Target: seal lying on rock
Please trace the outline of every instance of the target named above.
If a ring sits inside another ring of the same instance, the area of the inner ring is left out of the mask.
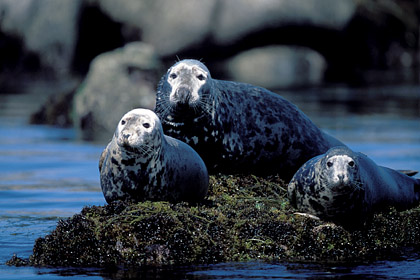
[[[310,158],[323,153],[333,146],[343,145],[343,143],[324,133],[302,112],[295,106],[280,96],[263,88],[248,84],[212,79],[209,71],[205,65],[196,60],[182,60],[172,66],[162,78],[158,86],[155,111],[160,118],[166,134],[181,140],[192,146],[201,155],[210,171],[226,173],[280,174],[282,178],[290,179],[299,167]]]
[[[205,164],[198,154],[186,144],[163,134],[161,122],[153,111],[145,109],[134,109],[123,116],[119,123],[112,140],[102,153],[99,164],[101,187],[107,203],[116,200],[124,200],[141,201],[145,200],[196,201],[203,199],[208,190],[209,178]]]
[[[419,203],[420,191],[420,180],[407,175],[395,170],[377,165],[364,154],[354,152],[346,147],[334,147],[327,152],[308,161],[298,170],[288,185],[288,196],[291,204],[301,212],[312,214],[322,219],[329,220],[343,224],[356,225],[361,223],[374,212],[392,206],[399,210],[404,210],[415,206]]]

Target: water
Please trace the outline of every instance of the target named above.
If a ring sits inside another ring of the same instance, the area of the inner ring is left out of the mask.
[[[33,96],[18,96],[0,95],[0,275],[0,279],[56,279],[71,278],[102,279],[142,278],[179,279],[283,279],[324,278],[345,279],[359,277],[370,279],[414,279],[419,277],[420,267],[420,259],[419,252],[408,252],[405,258],[398,260],[390,260],[364,264],[331,265],[288,263],[265,263],[259,262],[229,263],[191,267],[184,267],[125,271],[121,270],[110,271],[97,269],[9,267],[4,264],[15,253],[20,257],[29,258],[35,239],[44,236],[54,229],[58,220],[79,212],[85,205],[104,205],[105,201],[100,191],[98,166],[98,159],[105,143],[94,144],[78,140],[74,130],[42,126],[27,125],[26,112],[34,107],[39,100]],[[379,164],[398,169],[420,170],[420,107],[416,107],[420,99],[420,91],[417,87],[418,91],[412,91],[405,97],[412,100],[407,103],[402,99],[378,103],[375,97],[364,102],[366,95],[358,98],[360,104],[366,104],[370,106],[354,108],[345,104],[354,104],[347,99],[357,97],[359,93],[347,96],[345,102],[324,102],[321,96],[307,96],[307,93],[290,94],[284,93],[285,97],[297,104],[320,126],[355,150],[366,153]]]

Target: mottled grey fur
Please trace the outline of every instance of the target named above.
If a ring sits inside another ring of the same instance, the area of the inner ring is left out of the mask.
[[[112,140],[102,153],[99,164],[101,187],[107,203],[116,200],[124,200],[141,201],[145,200],[196,201],[203,199],[208,189],[209,179],[206,167],[199,155],[188,145],[176,139],[164,135],[160,121],[153,111],[145,109],[136,109],[125,114],[119,123]]]
[[[361,223],[375,212],[393,206],[400,210],[408,209],[418,204],[419,200],[420,180],[406,175],[398,171],[377,165],[364,154],[354,152],[346,147],[334,147],[327,152],[308,161],[297,171],[288,186],[288,194],[291,204],[301,212],[312,214],[326,220],[352,225],[356,225]]]
[[[155,111],[162,121],[163,128],[166,134],[181,140],[192,146],[202,157],[210,171],[228,173],[280,174],[284,179],[290,179],[299,167],[310,158],[325,152],[331,147],[344,144],[321,131],[309,118],[294,105],[277,94],[271,92],[266,89],[248,84],[212,79],[209,70],[200,62],[196,60],[182,60],[171,67],[161,80],[158,86],[156,106]]]

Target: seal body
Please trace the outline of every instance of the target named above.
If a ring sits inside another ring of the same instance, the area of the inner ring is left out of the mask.
[[[209,178],[205,164],[198,154],[188,145],[171,137],[164,135],[160,121],[153,111],[145,109],[134,109],[123,116],[119,123],[112,140],[102,153],[99,164],[101,187],[107,203],[116,200],[124,200],[141,201],[146,200],[189,201],[197,201],[203,199],[208,190]]]
[[[211,172],[267,174],[280,174],[283,178],[290,179],[299,167],[310,158],[325,152],[331,147],[344,144],[323,132],[302,112],[295,106],[280,96],[263,88],[243,83],[212,79],[209,70],[200,62],[196,60],[182,60],[171,67],[161,80],[158,86],[155,111],[161,120],[165,133],[183,141],[192,146],[201,156]]]
[[[420,180],[406,175],[401,172],[385,167],[379,166],[364,154],[355,152],[346,147],[334,147],[324,154],[315,157],[304,164],[293,177],[288,186],[288,196],[291,203],[298,211],[315,215],[322,219],[329,220],[347,225],[357,225],[363,222],[376,211],[380,211],[392,206],[399,210],[404,210],[419,204]]]

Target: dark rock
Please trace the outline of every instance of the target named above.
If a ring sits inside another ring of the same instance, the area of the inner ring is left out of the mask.
[[[19,267],[22,266],[29,266],[29,260],[20,258],[15,254],[14,254],[12,258],[6,262],[6,265]]]
[[[87,77],[77,91],[74,102],[74,123],[76,127],[80,129],[83,137],[87,139],[108,139],[113,133],[119,120],[125,113],[134,108],[145,108],[154,109],[156,86],[162,72],[160,67],[160,63],[153,50],[150,46],[142,43],[131,43],[123,47],[107,53],[102,54],[96,58],[91,64]]]
[[[73,120],[71,115],[72,111],[73,101],[76,89],[75,87],[74,87],[64,92],[59,93],[50,95],[46,103],[36,112],[30,116],[30,124],[45,124],[57,126],[62,127],[71,127],[73,124]]]

